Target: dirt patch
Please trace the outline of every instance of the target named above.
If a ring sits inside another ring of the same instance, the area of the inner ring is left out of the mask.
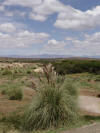
[[[89,116],[91,112],[93,114],[95,115],[98,114],[96,115],[100,116],[100,98],[98,98],[91,96],[79,96],[78,102],[79,108],[83,111],[87,112]]]
[[[93,124],[81,127],[82,128],[72,129],[73,130],[62,132],[65,133],[100,133],[100,123],[93,123]]]
[[[6,114],[12,112],[16,111],[17,110],[22,108],[29,103],[30,103],[35,94],[35,91],[29,88],[26,88],[22,91],[24,91],[24,97],[22,101],[14,100],[8,100],[6,96],[0,94],[0,113]]]
[[[80,91],[80,95],[88,96],[92,96],[96,97],[100,96],[100,92],[99,92],[95,90],[89,90],[85,89]]]

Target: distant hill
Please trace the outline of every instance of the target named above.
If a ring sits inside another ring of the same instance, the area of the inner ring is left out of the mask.
[[[66,55],[58,55],[54,54],[56,55],[52,54],[53,55],[49,54],[44,54],[40,55],[22,55],[24,56],[20,55],[12,55],[0,56],[1,57],[15,58],[36,58],[34,59],[38,58],[42,59],[43,57],[43,59],[54,58],[72,58],[75,59],[73,58],[77,59],[75,58],[82,59],[93,58],[100,59],[100,56],[85,56],[87,55],[80,56]]]
[[[0,57],[5,57],[18,58],[61,58],[74,57],[70,55],[65,56],[67,55],[51,55],[47,54],[43,54],[41,55],[26,55],[28,56],[24,55],[23,56],[21,55],[10,55],[2,56]]]

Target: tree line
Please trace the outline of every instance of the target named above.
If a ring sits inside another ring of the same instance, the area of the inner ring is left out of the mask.
[[[56,70],[58,74],[69,74],[80,73],[87,72],[91,73],[100,74],[100,60],[64,60],[57,62],[53,62],[53,66],[55,67],[55,71]]]

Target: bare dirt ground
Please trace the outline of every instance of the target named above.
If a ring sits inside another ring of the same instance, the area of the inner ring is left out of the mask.
[[[84,90],[79,97],[78,101],[79,107],[84,113],[84,114],[94,116],[100,116],[100,98],[97,98],[98,93],[93,91],[94,92],[90,91]],[[63,133],[100,133],[100,123],[92,123],[94,124],[84,126],[80,128],[73,129],[68,131],[64,131]]]
[[[65,133],[100,133],[100,123],[95,123],[87,126],[83,126],[85,127],[75,129],[68,131],[62,132]]]
[[[79,106],[81,110],[88,112],[94,114],[92,113],[99,115],[100,115],[100,98],[95,97],[91,96],[80,96],[78,100]]]
[[[34,90],[29,88],[26,88],[22,91],[24,91],[24,96],[22,101],[14,100],[8,100],[6,97],[6,96],[0,94],[0,113],[4,113],[5,114],[10,113],[22,108],[29,103],[30,103],[30,102],[35,94],[35,91]]]
[[[92,90],[84,89],[80,91],[80,95],[87,96],[93,96],[97,97],[100,93],[100,92],[96,91],[98,90]]]
[[[84,95],[80,95],[79,99],[78,100],[79,106],[82,111],[83,109],[84,114],[86,114],[94,116],[100,116],[100,98],[94,97],[97,96],[93,94],[96,94],[92,92],[90,93],[91,92],[85,93],[87,92],[83,93],[87,95],[86,96]],[[89,125],[81,127],[82,128],[78,128],[67,131],[62,132],[65,133],[100,133],[100,123],[96,123]]]

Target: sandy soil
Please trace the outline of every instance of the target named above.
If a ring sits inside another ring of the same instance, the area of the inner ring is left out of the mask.
[[[17,109],[21,109],[22,108],[29,103],[30,103],[30,102],[34,96],[35,95],[35,91],[34,90],[29,88],[26,88],[22,91],[24,91],[24,95],[23,100],[20,101],[16,100],[8,100],[6,96],[0,94],[0,113],[4,113],[5,114],[16,111]]]
[[[100,133],[100,123],[95,123],[87,126],[83,126],[85,127],[75,129],[68,131],[62,132],[65,133]]]
[[[92,113],[99,115],[100,115],[100,98],[95,97],[91,96],[79,96],[78,102],[80,109],[89,113],[91,113],[94,114]]]

